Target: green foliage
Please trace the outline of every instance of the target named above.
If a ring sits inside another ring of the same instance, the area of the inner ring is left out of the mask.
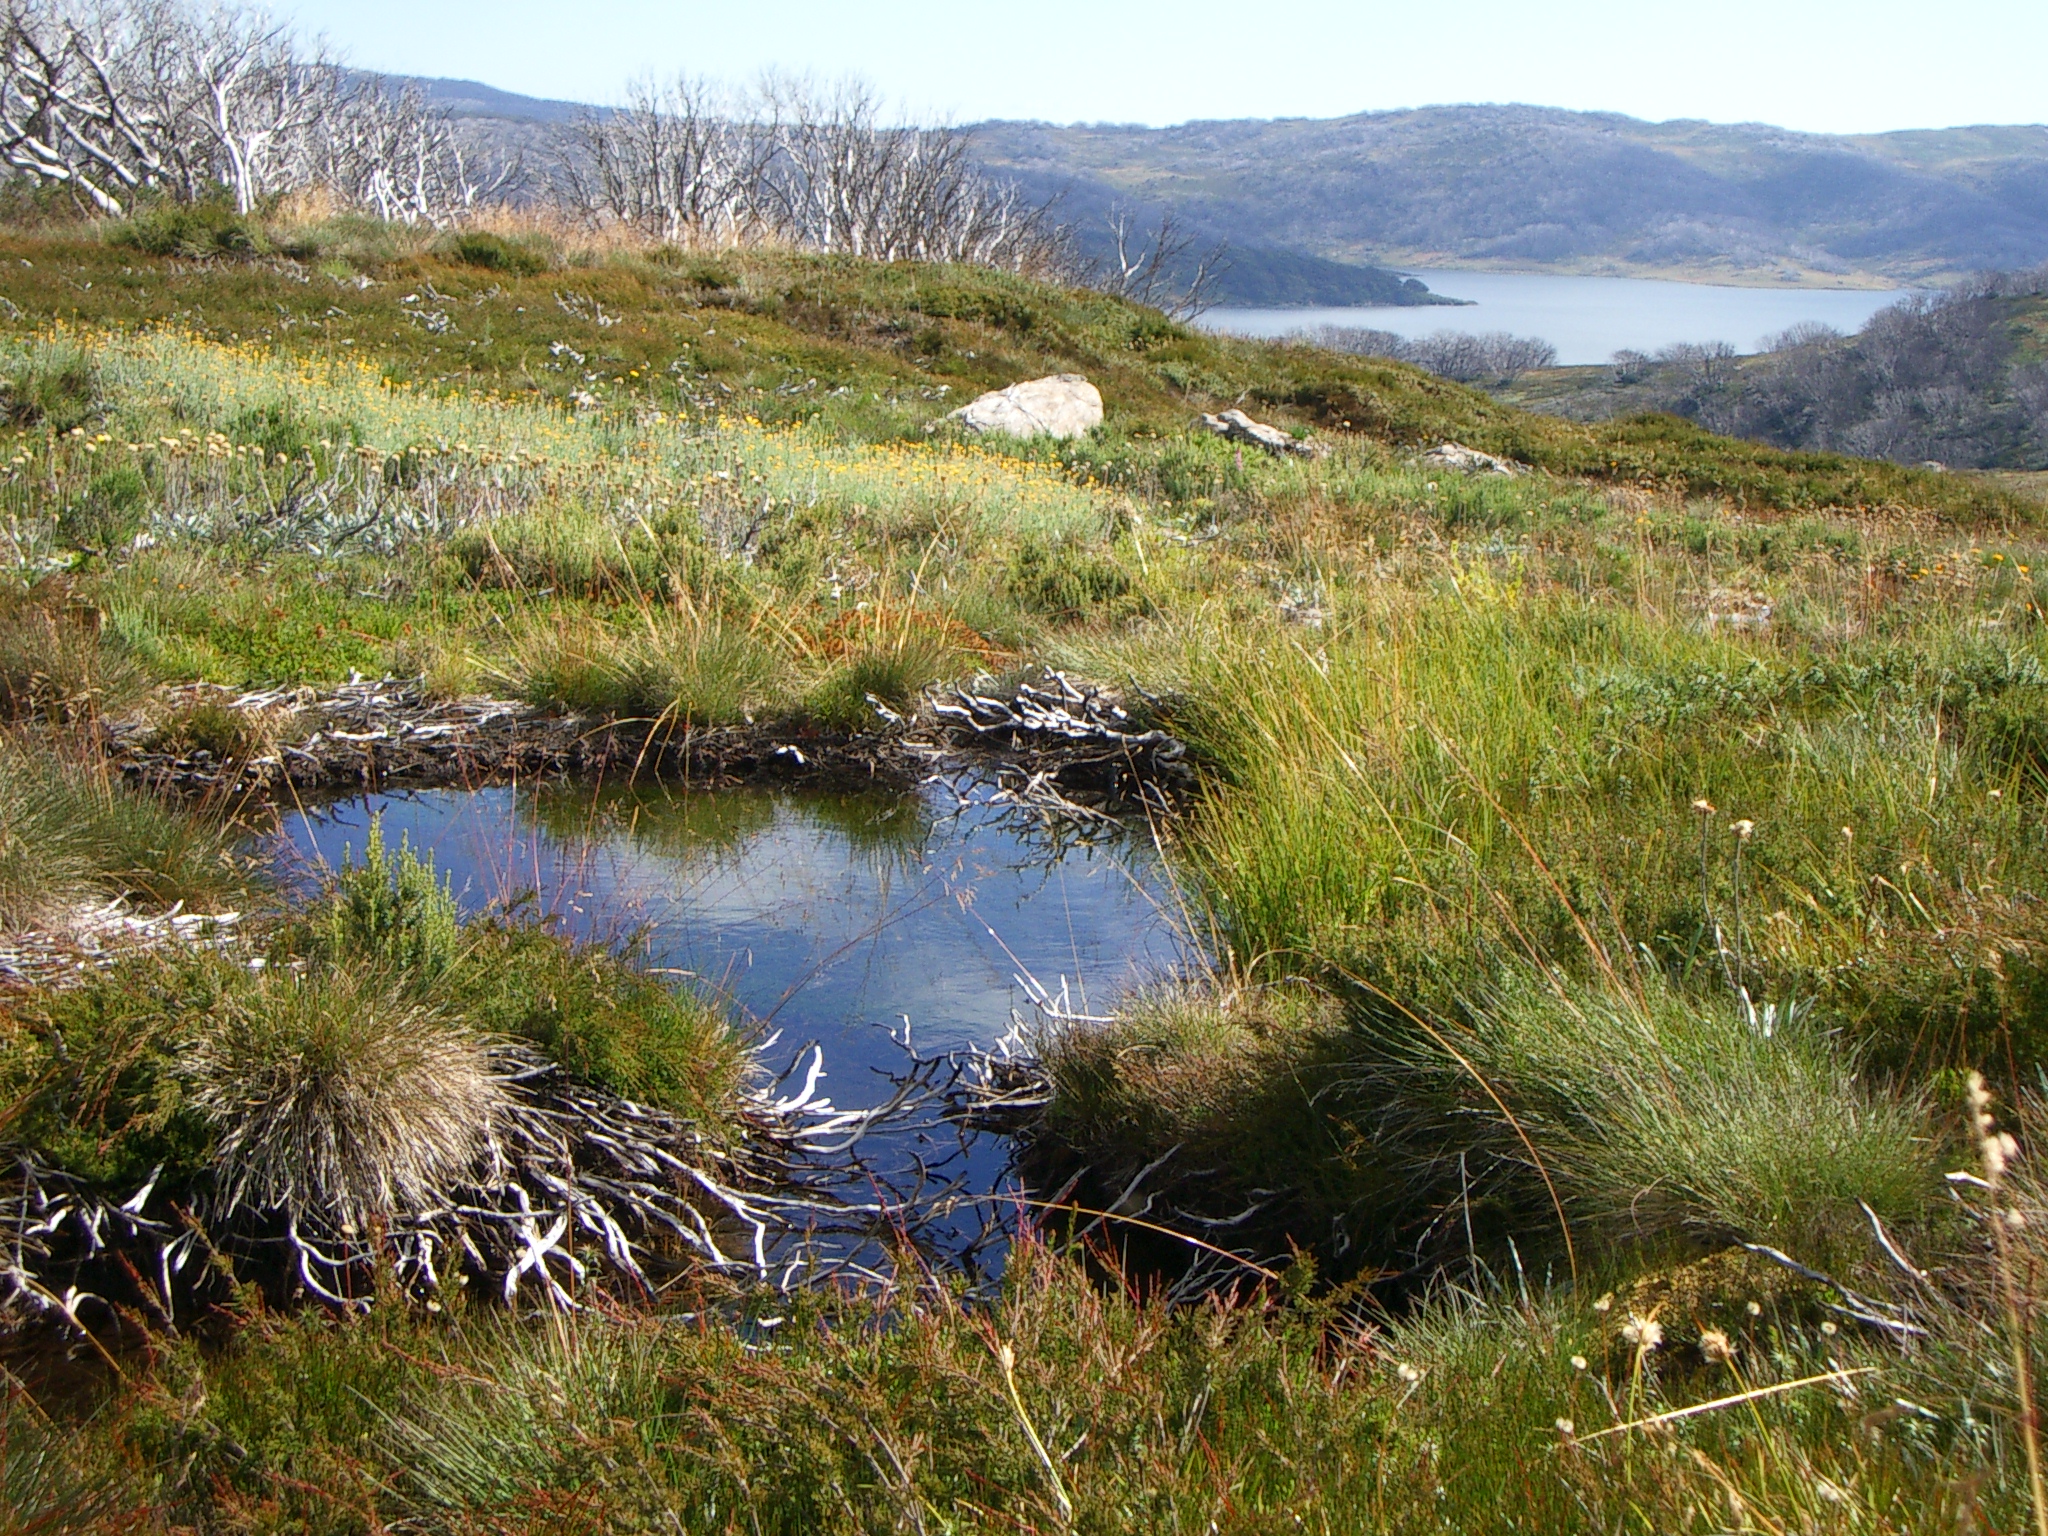
[[[532,926],[487,922],[467,928],[463,963],[447,974],[437,993],[449,1011],[485,1033],[526,1040],[575,1076],[639,1101],[677,1112],[715,1129],[730,1124],[736,1112],[735,1098],[750,1069],[746,1043],[723,1008],[693,992],[675,989],[637,970],[600,946],[571,944]]]
[[[452,237],[447,246],[448,258],[462,265],[514,276],[528,277],[547,271],[555,262],[554,253],[538,237],[516,240],[487,231],[464,231]]]
[[[340,966],[363,965],[386,968],[417,988],[428,988],[456,962],[461,939],[459,913],[449,885],[435,874],[431,853],[422,861],[403,838],[396,854],[387,853],[380,816],[372,816],[360,865],[345,850],[343,863],[315,918],[319,937],[331,962]]]
[[[103,471],[92,478],[83,496],[60,513],[55,530],[60,541],[72,547],[106,551],[132,541],[142,524],[149,488],[143,474],[135,468],[122,466]]]
[[[269,239],[259,224],[237,212],[231,203],[218,199],[194,203],[163,203],[105,227],[104,238],[109,245],[156,257],[201,258],[258,254],[270,248]]]
[[[1004,589],[1012,599],[1027,610],[1055,620],[1071,622],[1107,613],[1112,616],[1127,615],[1136,584],[1120,564],[1091,550],[1082,541],[1071,538],[1055,542],[1026,537],[1011,553]]]
[[[66,341],[37,341],[7,365],[11,376],[0,381],[0,414],[10,426],[39,427],[65,434],[94,420],[100,411],[101,383],[98,369],[86,349]]]

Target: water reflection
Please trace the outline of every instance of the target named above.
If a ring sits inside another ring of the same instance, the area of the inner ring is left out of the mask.
[[[298,857],[314,869],[362,848],[370,816],[382,815],[386,837],[432,853],[466,910],[526,899],[577,936],[644,942],[649,964],[720,991],[783,1034],[782,1060],[808,1039],[824,1044],[831,1095],[842,1107],[876,1102],[903,1057],[888,1035],[907,1015],[916,1047],[927,1052],[995,1040],[1028,1003],[1020,972],[1095,1006],[1183,961],[1169,880],[1144,830],[1109,826],[1057,837],[970,785],[963,799],[939,786],[917,795],[655,788],[442,790],[353,800],[292,817],[285,830]]]

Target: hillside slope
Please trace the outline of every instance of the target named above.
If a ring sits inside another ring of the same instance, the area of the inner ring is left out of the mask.
[[[774,420],[824,417],[862,435],[913,432],[980,391],[1043,374],[1080,371],[1101,386],[1113,430],[1148,437],[1181,434],[1194,414],[1238,406],[1300,428],[1368,437],[1402,453],[1451,439],[1556,473],[1716,497],[1759,510],[1906,505],[1963,517],[2031,515],[2031,509],[1979,484],[1874,461],[1775,450],[1716,436],[1668,415],[1583,424],[1520,410],[1399,363],[1196,332],[1151,310],[1087,290],[1060,289],[983,269],[755,253],[582,256],[574,265],[544,247],[482,236],[436,247],[347,222],[322,230],[294,231],[268,256],[201,260],[155,256],[95,237],[0,236],[0,287],[17,327],[170,325],[211,338],[324,357],[379,355],[386,377],[430,386],[543,395],[593,405],[643,398]]]
[[[1754,282],[1813,276],[1913,281],[1970,270],[2022,266],[2048,259],[2048,127],[1973,128],[1846,138],[1792,132],[1760,124],[1648,123],[1621,116],[1513,106],[1439,106],[1326,120],[1198,122],[1162,129],[990,122],[974,130],[985,161],[1045,193],[1067,187],[1067,205],[1089,217],[1115,199],[1164,204],[1223,237],[1295,246],[1337,258],[1394,263],[1713,274]]]

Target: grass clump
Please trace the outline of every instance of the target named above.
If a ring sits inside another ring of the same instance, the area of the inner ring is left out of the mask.
[[[106,633],[100,613],[92,606],[70,602],[65,587],[54,583],[37,589],[0,591],[0,717],[12,723],[37,720],[72,725],[122,711],[139,700],[149,680],[146,671]]]
[[[49,749],[0,741],[0,928],[17,930],[61,920],[76,905],[127,896],[153,907],[183,901],[200,910],[214,910],[245,895],[251,880],[246,866],[234,856],[230,830],[201,816],[186,814],[112,781],[100,765],[75,763]]]
[[[0,412],[8,423],[19,428],[40,428],[53,433],[69,433],[95,420],[101,411],[100,377],[96,365],[85,349],[58,341],[44,340],[8,362],[9,377],[0,382]]]
[[[328,970],[304,979],[284,972],[247,990],[226,991],[179,1049],[178,1069],[192,1110],[210,1129],[218,1216],[231,1221],[238,1212],[332,1213],[345,1231],[358,1231],[375,1215],[424,1208],[468,1174],[509,1100],[483,1040],[368,970]]]
[[[258,254],[270,249],[270,240],[260,224],[241,214],[225,200],[186,203],[166,203],[105,226],[104,237],[108,245],[150,256],[195,259]]]
[[[772,631],[712,614],[649,612],[616,627],[575,620],[537,627],[520,641],[507,673],[516,693],[534,703],[687,729],[739,724],[789,707],[792,670]]]
[[[1929,1136],[1929,1105],[1860,1079],[1853,1056],[1819,1033],[1809,1008],[1752,1010],[1735,1001],[1690,1002],[1657,985],[1645,994],[1580,992],[1530,980],[1478,1010],[1469,1029],[1450,1038],[1506,1108],[1463,1084],[1466,1113],[1495,1119],[1495,1158],[1510,1164],[1533,1143],[1578,1229],[1611,1243],[1667,1246],[1672,1239],[1707,1248],[1739,1241],[1768,1243],[1821,1263],[1867,1242],[1866,1206],[1899,1231],[1924,1225],[1940,1173],[1940,1145]]]
[[[446,247],[449,259],[466,266],[511,276],[530,277],[546,271],[556,264],[555,254],[543,238],[538,236],[516,239],[491,231],[469,230],[453,235]]]

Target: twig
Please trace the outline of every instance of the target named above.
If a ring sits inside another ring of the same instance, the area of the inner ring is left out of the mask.
[[[1856,1377],[1875,1373],[1877,1367],[1858,1367],[1831,1371],[1788,1382],[1755,1389],[1616,1425],[1565,1442],[1580,1446],[1611,1435],[1662,1425],[1723,1408],[1778,1395],[1829,1381],[1845,1382]]]

